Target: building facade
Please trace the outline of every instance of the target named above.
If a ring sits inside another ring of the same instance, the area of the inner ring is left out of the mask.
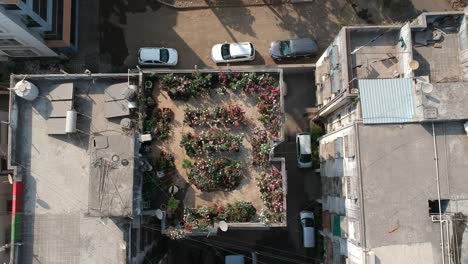
[[[62,53],[66,54],[72,52],[77,49],[77,28],[78,0],[0,0],[0,55],[4,60],[8,57],[52,57],[57,56]]]

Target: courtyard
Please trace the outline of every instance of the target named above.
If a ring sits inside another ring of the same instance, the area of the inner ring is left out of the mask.
[[[228,217],[231,222],[260,222],[262,217],[264,221],[283,224],[285,217],[284,212],[286,201],[284,162],[281,158],[274,158],[272,154],[275,146],[284,140],[284,108],[281,90],[282,71],[262,72],[203,72],[163,73],[148,73],[144,75],[144,90],[140,99],[144,109],[142,113],[141,128],[144,133],[152,135],[153,139],[149,147],[154,169],[163,186],[177,186],[178,193],[168,198],[165,206],[174,210],[169,216],[179,220],[181,210],[184,210],[184,217],[187,218],[187,209],[204,210],[208,208],[217,216],[226,209],[243,203],[253,212],[246,218]],[[151,178],[156,178],[153,171]]]

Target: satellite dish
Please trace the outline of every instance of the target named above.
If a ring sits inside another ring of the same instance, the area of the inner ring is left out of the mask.
[[[120,242],[120,247],[123,251],[124,250],[126,249],[126,245],[122,242]]]
[[[228,224],[224,221],[220,221],[218,224],[218,225],[221,231],[222,230],[224,232],[226,232],[228,229]]]
[[[159,209],[156,209],[156,210],[155,214],[158,219],[161,220],[163,219],[163,211]]]
[[[413,69],[413,71],[418,69],[419,67],[419,62],[415,60],[411,60],[413,61],[410,61],[409,66],[412,71]]]
[[[8,174],[8,182],[11,184],[13,184],[13,179],[11,174]]]
[[[433,90],[433,85],[430,83],[422,83],[421,85],[421,89],[424,94],[428,94],[432,92]]]

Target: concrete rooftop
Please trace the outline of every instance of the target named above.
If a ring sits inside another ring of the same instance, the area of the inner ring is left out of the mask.
[[[390,262],[395,263],[414,258],[419,258],[418,263],[440,263],[440,239],[439,224],[432,222],[429,213],[428,201],[437,199],[436,175],[435,168],[432,129],[431,124],[409,124],[405,125],[359,125],[360,160],[363,196],[366,247],[371,248],[379,257],[382,263]],[[441,199],[450,199],[449,211],[453,213],[458,212],[468,213],[468,207],[457,206],[468,198],[468,184],[466,180],[468,149],[468,137],[463,128],[463,122],[436,123],[435,128],[439,166]],[[464,238],[468,236],[466,230]]]
[[[27,79],[39,87],[39,97],[30,102],[18,97],[13,97],[12,116],[12,165],[17,164],[17,179],[22,179],[25,186],[24,199],[23,231],[22,236],[23,244],[19,249],[19,263],[126,263],[128,219],[90,217],[89,206],[94,200],[90,187],[96,184],[90,179],[91,151],[89,144],[91,135],[109,136],[119,140],[118,153],[130,162],[125,174],[119,169],[112,173],[117,173],[113,183],[119,191],[113,193],[114,197],[121,194],[128,205],[117,207],[123,209],[108,215],[127,216],[132,203],[133,169],[133,135],[122,135],[118,120],[107,120],[104,116],[104,90],[110,83],[126,81],[127,77],[109,78],[97,77],[93,79],[85,77],[79,79],[44,77],[28,77]],[[77,129],[82,132],[71,134],[51,136],[47,134],[47,119],[50,112],[50,101],[46,96],[54,85],[65,81],[74,83],[75,87],[74,105],[78,115]],[[106,153],[96,154],[108,160]]]
[[[362,30],[358,29],[350,30],[350,38],[349,49],[351,53],[350,55],[352,59],[350,66],[353,73],[352,78],[366,79],[383,78],[394,78],[394,72],[400,72],[399,65],[399,51],[397,47],[399,43],[399,36],[400,28],[384,28],[366,28]],[[353,50],[356,53],[352,54]]]

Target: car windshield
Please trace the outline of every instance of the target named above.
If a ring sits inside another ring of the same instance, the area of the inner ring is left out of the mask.
[[[231,58],[230,51],[230,45],[228,44],[223,44],[221,47],[221,54],[223,59],[226,60],[230,59]]]
[[[304,227],[314,227],[314,220],[311,218],[306,218],[302,220],[303,222]]]
[[[301,160],[299,161],[303,163],[307,163],[311,162],[311,155],[309,154],[301,154],[299,160]]]
[[[168,62],[169,58],[169,51],[166,49],[161,49],[160,52],[160,61],[164,62]]]
[[[290,42],[288,41],[281,41],[280,44],[280,51],[282,55],[289,55],[291,53],[290,46]]]

